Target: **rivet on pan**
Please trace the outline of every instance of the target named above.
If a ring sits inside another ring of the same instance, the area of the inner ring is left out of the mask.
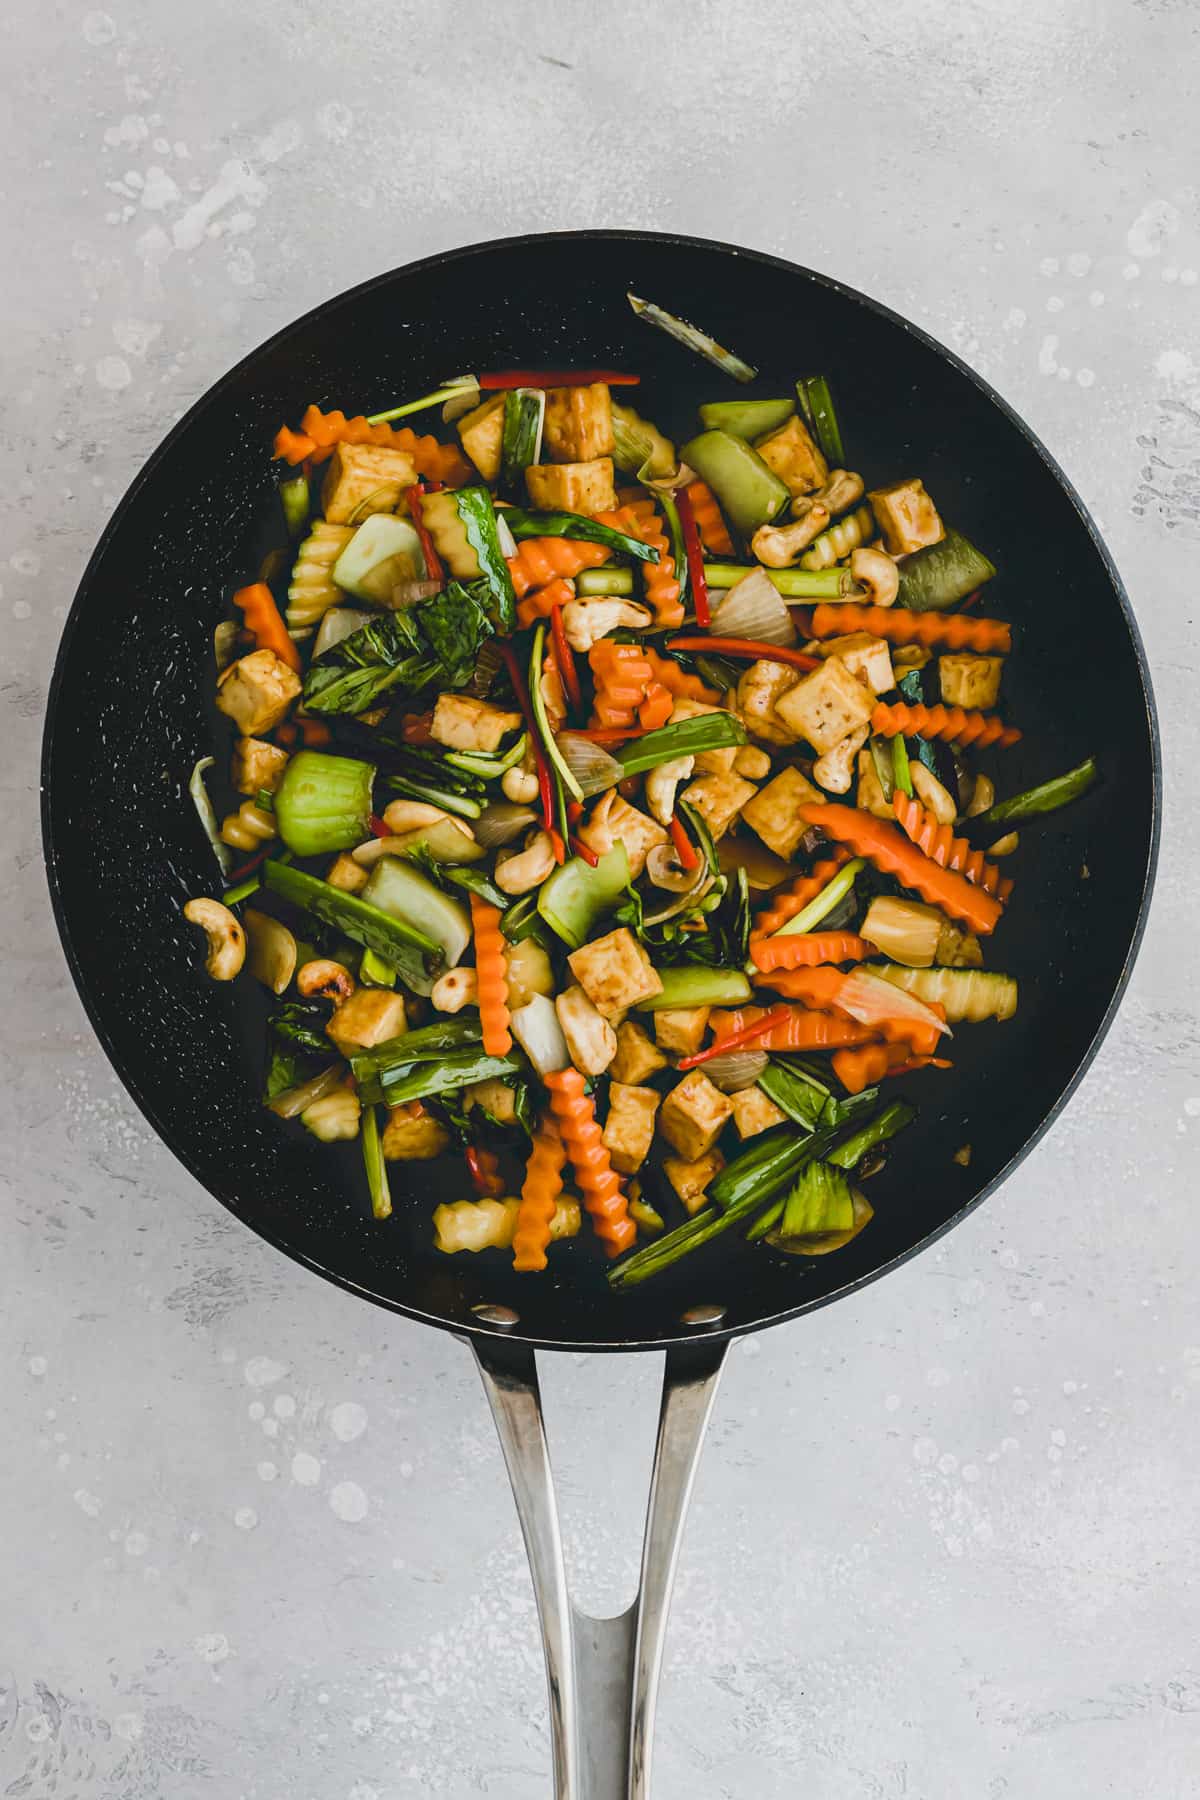
[[[721,1323],[725,1316],[727,1308],[717,1304],[701,1304],[688,1309],[681,1316],[681,1323],[688,1326],[715,1326]]]
[[[520,1320],[519,1314],[511,1308],[502,1304],[483,1303],[472,1306],[471,1312],[483,1322],[505,1330],[510,1330],[519,1324]]]

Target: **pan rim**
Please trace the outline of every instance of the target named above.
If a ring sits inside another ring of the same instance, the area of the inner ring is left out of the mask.
[[[128,1094],[158,1137],[200,1186],[258,1236],[295,1263],[353,1295],[414,1321],[468,1339],[501,1340],[539,1350],[598,1354],[673,1350],[728,1341],[795,1319],[862,1290],[932,1246],[996,1192],[1048,1133],[1073,1097],[1107,1035],[1122,1000],[1144,938],[1160,850],[1163,794],[1160,730],[1146,650],[1123,580],[1090,512],[1075,487],[1039,436],[993,385],[929,332],[851,284],[771,253],[689,234],[607,228],[511,235],[447,249],[382,272],[316,305],[266,338],[210,385],[169,431],[138,470],[87,560],[59,642],[47,697],[40,764],[40,810],[43,858],[56,926],[76,991],[103,1051]],[[1097,553],[1117,599],[1134,652],[1150,746],[1150,829],[1137,913],[1124,961],[1106,1008],[1076,1066],[1039,1123],[995,1176],[950,1216],[893,1257],[837,1287],[745,1324],[712,1329],[672,1332],[655,1339],[608,1340],[549,1338],[444,1317],[383,1295],[331,1269],[272,1230],[248,1224],[234,1205],[233,1190],[212,1186],[167,1134],[140,1082],[118,1054],[89,989],[59,881],[59,851],[53,840],[51,791],[60,691],[88,594],[111,544],[141,491],[191,426],[267,353],[346,304],[406,276],[508,248],[527,247],[546,242],[645,243],[711,251],[787,272],[868,309],[935,353],[978,390],[1027,441],[1066,496]]]

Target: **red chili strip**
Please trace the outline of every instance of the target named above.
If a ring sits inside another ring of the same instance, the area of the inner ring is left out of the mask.
[[[394,835],[381,816],[373,812],[370,816],[369,823],[371,832],[376,838],[383,839]]]
[[[671,639],[665,648],[669,650],[709,652],[736,658],[777,661],[804,670],[812,670],[821,667],[821,659],[815,658],[797,650],[747,639],[712,636],[685,636]]]
[[[566,802],[566,815],[568,823],[575,824],[583,816],[584,808],[582,802],[569,798]]]
[[[551,840],[552,848],[556,864],[560,866],[564,864],[566,857],[566,847],[562,836],[552,825],[548,825],[547,829]]]
[[[246,862],[227,876],[224,884],[226,888],[237,886],[250,874],[256,870],[268,857],[275,846],[270,844],[250,857]]]
[[[676,491],[675,499],[683,535],[688,575],[697,625],[706,630],[711,626],[711,611],[704,567],[702,546],[691,500],[686,487]]]
[[[444,581],[444,571],[432,538],[423,521],[422,510],[422,496],[427,490],[422,482],[418,482],[405,491],[412,523],[419,540],[426,567],[428,579],[440,582]]]
[[[571,847],[574,853],[580,856],[589,866],[594,867],[598,866],[599,856],[592,848],[575,835],[571,840]]]
[[[586,386],[598,383],[621,386],[639,385],[642,377],[605,369],[595,369],[576,371],[540,371],[519,369],[501,371],[479,376],[478,386],[483,391],[505,390],[524,387],[543,388]]]
[[[468,1144],[464,1153],[469,1173],[477,1192],[485,1196],[495,1198],[503,1194],[504,1184],[498,1172],[498,1157],[491,1151]]]
[[[669,821],[669,830],[681,867],[688,872],[699,866],[699,854],[688,837],[682,822],[674,813]]]
[[[556,603],[552,606],[550,618],[552,640],[557,668],[569,704],[578,711],[582,706],[582,691],[574,656],[566,635],[561,605]]]
[[[724,1038],[678,1063],[677,1070],[685,1071],[711,1060],[729,1050],[740,1048],[771,1032],[776,1026],[785,1024],[790,1016],[788,1006],[779,1006],[766,1013],[761,1019]]]

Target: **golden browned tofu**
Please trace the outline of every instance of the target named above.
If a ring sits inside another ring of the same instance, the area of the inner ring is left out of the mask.
[[[247,795],[253,795],[263,790],[273,793],[278,787],[289,759],[287,751],[270,743],[251,737],[242,737],[234,746],[232,765],[233,784],[238,791]]]
[[[589,817],[577,835],[598,856],[606,854],[618,840],[624,844],[632,877],[636,879],[643,873],[650,849],[656,845],[669,843],[668,832],[654,820],[631,804],[613,788],[607,791],[595,805]]]
[[[874,699],[865,686],[852,675],[838,657],[829,657],[820,668],[806,675],[782,696],[777,705],[777,714],[787,727],[822,754],[831,750],[852,732],[870,721]]]
[[[815,648],[821,657],[838,656],[848,670],[877,696],[889,692],[894,688],[896,679],[893,669],[890,648],[887,642],[866,632],[856,632],[826,641]]]
[[[588,515],[617,508],[612,457],[604,456],[593,460],[571,463],[530,465],[526,472],[526,481],[531,503],[535,508],[560,509]]]
[[[598,383],[585,386],[547,389],[543,437],[544,452],[552,462],[582,464],[601,457],[611,457],[614,449],[613,419],[610,392],[607,384]]]
[[[694,758],[694,767],[697,774],[710,773],[723,774],[732,771],[737,753],[737,745],[725,748],[697,753]],[[669,722],[674,723],[684,719],[719,713],[723,708],[682,696],[676,699]]]
[[[621,1174],[634,1175],[647,1157],[654,1134],[655,1118],[662,1097],[653,1089],[611,1081],[609,1091],[609,1108],[602,1134],[602,1139],[614,1168]]]
[[[705,774],[690,783],[683,791],[682,796],[703,818],[714,840],[719,840],[736,820],[739,814],[757,792],[756,785],[731,772],[726,774]]]
[[[469,1112],[473,1106],[479,1106],[488,1116],[499,1124],[510,1124],[516,1121],[516,1096],[512,1087],[499,1078],[488,1078],[467,1086],[463,1091],[464,1110]]]
[[[582,1074],[593,1076],[603,1073],[615,1058],[617,1046],[615,1031],[579,985],[572,985],[555,997],[554,1005],[572,1064]]]
[[[231,664],[219,677],[216,698],[217,708],[230,717],[244,736],[254,737],[271,730],[280,723],[301,689],[300,678],[292,668],[270,649],[259,649]]]
[[[442,694],[437,698],[429,733],[437,743],[459,751],[493,752],[498,749],[503,738],[522,723],[522,714],[507,710],[464,694]]]
[[[799,682],[796,671],[788,665],[762,658],[752,664],[740,678],[737,691],[737,711],[752,735],[774,745],[787,745],[796,742],[796,733],[789,728],[776,710],[778,701]]]
[[[720,1151],[714,1148],[699,1158],[690,1160],[678,1157],[666,1157],[663,1161],[663,1171],[688,1213],[695,1214],[704,1204],[707,1189],[726,1164]]]
[[[867,496],[882,534],[885,548],[891,556],[903,555],[939,541],[945,535],[942,522],[919,477],[909,479],[870,492]]]
[[[406,452],[383,446],[338,444],[332,454],[322,488],[322,506],[326,521],[331,524],[361,523],[369,514],[394,511],[404,491],[416,482],[417,472],[412,457]]]
[[[662,1009],[655,1012],[653,1018],[657,1045],[662,1050],[684,1057],[695,1054],[701,1047],[711,1010],[709,1005],[695,1007]]]
[[[807,827],[799,811],[800,805],[823,802],[824,797],[798,768],[786,767],[759,791],[742,811],[745,822],[775,854],[787,862],[792,858]]]
[[[938,667],[941,696],[945,705],[984,710],[993,708],[997,705],[1005,658],[1001,656],[962,654],[941,655],[938,660]]]
[[[782,426],[756,441],[754,447],[758,454],[784,483],[793,496],[812,492],[822,485],[828,473],[828,463],[798,415],[794,415]]]
[[[389,1109],[387,1122],[382,1138],[383,1155],[388,1161],[429,1160],[445,1152],[450,1146],[450,1133],[442,1123],[418,1101]]]
[[[570,954],[567,959],[573,974],[595,1006],[607,1016],[626,1010],[662,991],[662,983],[642,946],[627,928],[622,927],[588,943]]]
[[[372,1047],[404,1033],[406,1029],[406,1007],[403,995],[388,989],[371,987],[360,987],[336,1009],[326,1026],[326,1033],[347,1057],[364,1048]]]
[[[663,1135],[680,1156],[688,1160],[698,1159],[711,1149],[721,1131],[732,1115],[730,1099],[712,1083],[702,1069],[693,1069],[666,1096],[660,1115],[660,1128]]]
[[[770,773],[771,759],[768,753],[753,745],[744,745],[734,750],[734,768],[737,773],[747,779],[757,782],[762,780]]]
[[[463,448],[485,481],[493,484],[500,474],[505,405],[505,394],[499,393],[492,396],[460,418],[457,426]]]
[[[656,1046],[641,1026],[633,1021],[625,1021],[617,1028],[617,1053],[609,1068],[610,1077],[615,1082],[636,1086],[642,1084],[647,1077],[668,1066],[668,1059]]]
[[[730,1096],[735,1127],[742,1141],[785,1121],[786,1116],[764,1091],[755,1084],[736,1092]]]
[[[349,893],[358,893],[366,886],[370,871],[356,862],[352,857],[344,853],[339,854],[326,872],[325,879],[329,884]]]

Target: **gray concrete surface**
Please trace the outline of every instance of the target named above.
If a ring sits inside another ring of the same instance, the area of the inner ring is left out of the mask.
[[[59,1800],[525,1800],[548,1791],[544,1698],[530,1594],[497,1448],[467,1356],[447,1339],[376,1313],[294,1269],[231,1222],[150,1136],[92,1041],[57,947],[41,871],[35,806],[40,715],[59,628],[86,555],[122,490],[168,425],[229,364],[291,316],[384,266],[507,230],[619,224],[712,234],[812,262],[915,317],[987,375],[1043,435],[1095,510],[1130,586],[1156,671],[1170,796],[1159,897],[1121,1019],[1070,1111],[1008,1189],[936,1250],[855,1301],[740,1348],[727,1378],[684,1552],[661,1714],[657,1790],[664,1800],[1186,1799],[1200,1794],[1200,1316],[1196,626],[1200,427],[1197,8],[1183,0],[925,0],[810,10],[788,5],[457,4],[105,0],[111,10],[16,0],[3,59],[3,740],[6,1047],[0,1174],[0,1795]],[[581,1597],[599,1606],[625,1595],[652,1423],[652,1366],[565,1359],[548,1373]]]

